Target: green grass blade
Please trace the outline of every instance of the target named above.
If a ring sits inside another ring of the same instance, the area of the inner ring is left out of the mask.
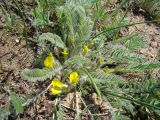
[[[100,99],[101,100],[102,100],[101,93],[94,80],[91,75],[87,70],[83,68],[82,70],[87,74],[90,80],[90,81],[94,88]]]
[[[93,36],[89,39],[94,39],[102,34],[106,33],[107,32],[115,30],[120,28],[133,26],[139,24],[149,23],[153,23],[160,22],[160,20],[152,20],[154,21],[149,21],[141,22],[133,23],[126,25],[124,25],[112,28],[108,28],[94,36]]]
[[[23,113],[24,109],[23,108],[22,103],[19,97],[18,96],[17,97],[15,93],[11,93],[10,96],[11,103],[12,103],[16,111],[16,114]]]

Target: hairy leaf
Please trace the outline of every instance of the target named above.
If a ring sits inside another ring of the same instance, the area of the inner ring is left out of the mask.
[[[104,54],[106,57],[106,59],[110,59],[117,63],[142,63],[147,61],[145,57],[141,55],[135,53],[131,51],[125,47],[121,45],[110,45],[112,44],[108,45],[105,47]]]
[[[43,81],[47,79],[47,78],[51,78],[50,79],[58,72],[62,69],[62,67],[58,65],[54,66],[53,68],[49,68],[39,69],[38,68],[34,69],[27,69],[23,70],[21,75],[23,79],[33,82],[38,81]]]
[[[49,33],[43,33],[43,34],[39,36],[38,42],[41,46],[42,43],[43,45],[45,40],[49,41],[54,45],[61,48],[65,48],[65,44],[64,43],[60,37],[58,35],[54,34],[47,32]]]
[[[125,79],[120,76],[112,74],[108,75],[107,75],[103,72],[100,73],[96,72],[92,72],[92,74],[91,74],[94,79],[96,83],[106,84],[111,85],[117,85],[122,84],[120,85],[125,84],[127,83]]]
[[[145,37],[143,35],[139,34],[135,33],[137,34],[133,34],[126,36],[122,37],[115,42],[117,42],[121,43],[121,44],[126,46],[126,48],[128,48],[130,50],[136,50],[140,48],[143,48],[145,46],[144,39]]]
[[[93,22],[90,17],[91,15],[90,11],[89,14],[83,6],[84,5],[83,2],[85,3],[87,2],[82,0],[76,1],[68,0],[64,6],[57,7],[56,10],[56,14],[60,23],[62,24],[62,30],[65,41],[66,40],[72,41],[75,44],[77,44],[77,42],[81,42],[84,41],[89,38],[90,35],[92,31],[93,26]]]
[[[64,65],[67,66],[75,65],[79,66],[83,66],[85,64],[91,64],[91,62],[88,58],[81,56],[75,55],[77,56],[74,56],[65,61]]]
[[[137,64],[130,67],[130,69],[133,69],[135,70],[138,69],[136,70],[140,69],[144,70],[145,69],[149,70],[150,69],[160,68],[160,63],[156,63],[144,62],[146,63]]]

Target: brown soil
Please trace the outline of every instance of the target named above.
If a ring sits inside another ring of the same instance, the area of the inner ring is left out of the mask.
[[[160,60],[160,30],[159,26],[154,24],[149,24],[146,23],[142,24],[138,24],[134,26],[129,27],[127,32],[125,34],[123,31],[123,35],[125,35],[123,36],[130,35],[133,33],[137,33],[142,34],[145,38],[146,44],[150,47],[140,49],[139,52],[141,54],[142,54],[148,58],[152,60]],[[144,22],[145,20],[144,16],[140,15],[136,15],[132,13],[129,13],[128,18],[129,21],[135,23]]]
[[[160,61],[160,27],[159,25],[150,23],[150,24],[145,23],[143,24],[138,24],[134,26],[129,27],[127,31],[123,29],[121,30],[121,34],[124,36],[130,35],[134,33],[142,34],[143,35],[145,39],[144,38],[147,47],[146,48],[142,48],[137,51],[140,55],[141,54],[150,60],[152,60],[156,62]],[[145,20],[144,16],[143,16],[140,14],[129,13],[128,15],[128,19],[132,24],[132,22],[135,23],[144,22]],[[160,70],[158,69],[154,69],[151,74],[152,77],[156,79],[159,77],[160,77]],[[122,14],[124,14],[123,12]]]
[[[7,93],[8,89],[9,88],[18,94],[23,94],[30,91],[29,87],[31,87],[24,81],[20,78],[20,72],[25,68],[31,66],[31,65],[33,61],[33,54],[34,54],[32,50],[26,48],[26,44],[24,40],[25,39],[18,38],[13,32],[9,32],[9,31],[4,29],[0,31],[0,75],[1,93],[2,91],[3,95],[0,99],[3,100],[7,101],[7,98],[5,97],[9,97],[3,94],[8,94]],[[4,106],[3,103],[0,106],[2,107]]]

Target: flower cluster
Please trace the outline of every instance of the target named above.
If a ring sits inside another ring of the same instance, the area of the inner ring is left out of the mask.
[[[61,93],[68,88],[68,85],[67,84],[63,84],[59,79],[53,79],[52,81],[52,85],[51,92],[55,95],[57,95]],[[70,84],[74,84],[78,83],[79,79],[79,76],[77,72],[71,72],[70,77],[69,75],[69,80]]]
[[[69,85],[64,84],[58,79],[53,79],[52,82],[52,86],[51,90],[54,95],[56,95],[62,93],[63,90],[69,87],[67,86]]]
[[[51,92],[55,95],[57,95],[61,93],[68,88],[68,85],[67,84],[63,84],[61,81],[61,80],[55,78],[55,79],[52,80],[52,85]],[[47,68],[51,68],[55,65],[55,61],[53,56],[51,52],[50,52],[48,56],[45,58],[44,62],[44,66]],[[75,71],[74,71],[70,73],[69,78],[69,83],[71,84],[75,84],[79,82],[79,76],[77,72]],[[68,55],[68,53],[67,49],[65,49],[61,52],[63,56],[65,59]],[[84,45],[83,48],[84,53],[87,54],[89,50],[88,46],[86,45]]]

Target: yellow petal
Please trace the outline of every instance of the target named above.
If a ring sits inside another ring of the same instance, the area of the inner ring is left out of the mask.
[[[60,89],[61,88],[63,87],[63,83],[58,79],[53,79],[52,82],[52,86]]]
[[[53,79],[52,82],[52,86],[57,89],[64,89],[68,88],[68,85],[64,84],[58,79]]]
[[[50,52],[48,56],[45,58],[44,62],[44,66],[48,68],[49,68],[53,67],[55,63],[52,53]]]
[[[79,77],[77,72],[72,72],[70,75],[69,79],[71,84],[74,84],[78,82],[79,81]]]
[[[61,93],[62,91],[53,87],[52,89],[51,87],[51,92],[55,95],[57,95]]]
[[[67,57],[68,56],[68,52],[67,49],[64,49],[62,53],[64,57]]]
[[[87,45],[83,45],[83,50],[85,54],[88,53],[89,49]]]
[[[105,71],[105,72],[108,76],[111,72],[110,69],[107,68]]]

